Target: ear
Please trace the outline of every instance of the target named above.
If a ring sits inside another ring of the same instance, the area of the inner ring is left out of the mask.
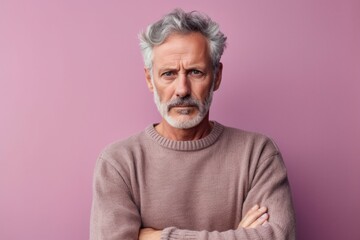
[[[215,80],[214,91],[215,91],[220,87],[221,79],[222,81],[222,76],[223,64],[220,62],[218,66],[218,70],[216,76],[215,75]]]
[[[153,92],[154,88],[151,78],[151,74],[150,72],[151,70],[145,67],[144,66],[145,76],[146,82],[148,87],[151,92]]]

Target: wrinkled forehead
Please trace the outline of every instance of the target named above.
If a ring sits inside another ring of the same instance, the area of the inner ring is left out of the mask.
[[[163,43],[153,48],[153,64],[167,63],[181,61],[188,64],[201,63],[208,64],[211,62],[208,43],[207,39],[200,33],[194,32],[196,33],[182,34],[173,34],[168,37]]]

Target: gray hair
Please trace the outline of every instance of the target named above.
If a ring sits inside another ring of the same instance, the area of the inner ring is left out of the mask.
[[[226,46],[226,41],[227,37],[219,30],[219,25],[207,16],[195,11],[186,13],[181,9],[175,9],[158,21],[148,26],[147,29],[139,34],[140,44],[141,49],[144,61],[145,67],[151,70],[152,69],[153,51],[153,47],[162,44],[170,35],[175,33],[186,34],[193,32],[199,32],[208,39],[210,54],[214,75],[216,74],[221,57]]]

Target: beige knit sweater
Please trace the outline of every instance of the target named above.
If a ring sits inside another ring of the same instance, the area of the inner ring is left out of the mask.
[[[214,239],[245,240],[249,239],[284,240],[295,239],[295,223],[290,191],[285,167],[278,149],[270,139],[262,135],[225,127],[215,121],[211,134],[202,139],[193,141],[174,141],[164,138],[158,134],[152,125],[142,132],[126,140],[113,143],[103,151],[98,160],[95,168],[90,240],[138,240],[139,229],[145,227],[163,229],[161,239]],[[255,204],[268,207],[269,224],[252,229],[236,229],[239,223],[245,213]]]

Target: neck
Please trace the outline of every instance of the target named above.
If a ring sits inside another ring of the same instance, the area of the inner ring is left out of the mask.
[[[170,125],[163,118],[162,120],[155,128],[158,133],[162,136],[168,139],[178,141],[188,141],[197,140],[203,138],[208,135],[211,131],[212,127],[212,125],[209,120],[209,116],[208,113],[201,122],[196,126],[192,128],[186,129],[181,129],[175,128]]]

